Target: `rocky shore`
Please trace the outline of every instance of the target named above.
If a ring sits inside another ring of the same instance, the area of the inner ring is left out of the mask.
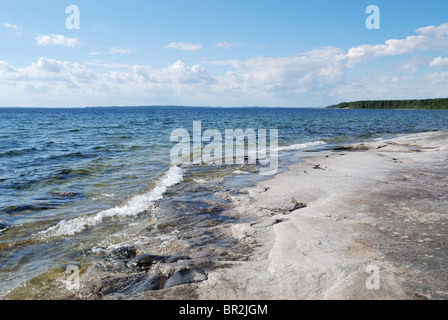
[[[447,229],[448,215],[448,132],[431,132],[404,136],[396,138],[314,152],[298,152],[297,156],[305,161],[290,166],[289,170],[243,191],[232,199],[235,213],[243,222],[228,226],[227,230],[240,244],[251,248],[250,259],[228,262],[226,268],[217,268],[208,273],[208,280],[197,284],[198,298],[203,299],[448,299],[448,233]]]
[[[448,203],[448,132],[429,132],[398,137],[394,139],[297,151],[297,163],[270,179],[261,181],[236,193],[216,184],[209,186],[185,183],[168,190],[175,196],[183,188],[182,196],[176,201],[170,200],[165,210],[161,207],[157,216],[148,220],[141,234],[171,238],[158,247],[157,253],[144,246],[124,246],[105,253],[101,259],[91,264],[74,266],[79,273],[79,288],[68,290],[66,267],[58,268],[34,279],[9,294],[6,299],[26,297],[33,299],[166,299],[233,300],[362,299],[448,299],[447,213]],[[201,202],[193,197],[204,193],[214,195]],[[170,217],[182,207],[183,215]]]

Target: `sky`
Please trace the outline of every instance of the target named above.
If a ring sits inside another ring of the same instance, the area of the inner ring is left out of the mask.
[[[0,0],[0,106],[45,107],[128,106],[153,105],[307,107],[323,107],[347,101],[382,99],[414,99],[448,97],[448,1],[368,0],[155,0],[106,1],[102,0]],[[366,9],[372,5],[376,6],[374,11]]]

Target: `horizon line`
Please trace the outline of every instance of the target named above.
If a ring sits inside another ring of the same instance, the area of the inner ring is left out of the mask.
[[[0,106],[1,109],[82,109],[105,108],[140,108],[163,107],[167,107],[190,108],[224,108],[228,109],[237,108],[258,108],[262,109],[275,108],[281,108],[288,109],[286,108],[295,109],[324,109],[327,107],[308,107],[290,106],[292,107],[284,106],[202,106],[180,105],[147,105],[125,106],[126,105],[119,106],[115,106],[112,105],[108,106],[90,106],[68,107],[61,107],[63,106],[53,107],[44,106],[42,107],[20,106]]]

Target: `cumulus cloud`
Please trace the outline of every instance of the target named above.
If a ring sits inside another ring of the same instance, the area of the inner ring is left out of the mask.
[[[41,94],[43,99],[70,98],[73,102],[82,98],[90,101],[104,99],[104,104],[115,103],[117,96],[124,101],[130,97],[142,99],[161,99],[169,103],[192,104],[243,105],[292,105],[309,105],[310,101],[315,101],[314,106],[322,105],[323,101],[334,102],[359,99],[407,98],[412,92],[412,98],[448,95],[446,84],[448,77],[448,72],[422,74],[427,68],[416,71],[420,67],[448,68],[448,58],[439,57],[435,58],[420,57],[415,53],[429,51],[433,57],[436,50],[447,51],[448,24],[417,29],[417,34],[401,39],[391,39],[382,44],[369,44],[356,46],[346,50],[334,47],[324,47],[291,56],[275,57],[260,56],[247,59],[237,59],[205,62],[191,65],[179,60],[163,68],[154,68],[148,65],[134,65],[119,63],[104,63],[99,60],[82,64],[56,60],[43,57],[23,68],[18,68],[5,61],[0,61],[0,97],[9,94],[17,101],[26,96],[35,97]],[[370,69],[362,74],[357,74],[351,67],[379,57],[404,55],[413,54],[412,58],[406,57],[406,61],[393,61],[397,66],[386,70]],[[200,45],[174,43],[166,47],[183,50],[192,50]],[[116,54],[126,54],[134,50],[117,47],[112,47],[105,53]],[[206,68],[211,65],[220,65],[224,71],[219,74],[213,74]],[[97,66],[108,68],[99,72]],[[13,104],[20,106],[20,101]]]
[[[444,97],[448,96],[448,89],[446,85],[448,81],[448,71],[443,71],[441,72],[435,72],[424,76],[425,81],[427,81],[431,86],[433,88],[439,87],[440,91],[445,92],[439,96]],[[430,67],[437,69],[448,69],[448,58],[437,57],[432,60],[429,64]]]
[[[93,61],[85,62],[86,65],[98,66],[108,68],[132,68],[132,66],[128,64],[118,63],[105,63],[100,60],[95,60]]]
[[[414,53],[419,51],[442,50],[448,50],[448,23],[445,23],[438,26],[431,26],[420,28],[416,30],[417,35],[409,36],[403,39],[389,39],[384,44],[374,45],[367,44],[353,47],[348,51],[347,56],[349,60],[349,66],[353,66],[366,60],[369,59],[378,57],[391,56]]]
[[[80,41],[76,38],[69,38],[59,34],[50,34],[48,35],[40,35],[35,38],[37,45],[41,46],[56,45],[64,46],[73,48],[78,46],[79,44],[80,46]]]
[[[196,51],[201,49],[204,47],[200,44],[195,44],[183,42],[173,42],[169,44],[163,47],[165,48],[176,49],[186,51]]]
[[[85,64],[74,63],[42,57],[25,68],[17,68],[4,61],[0,61],[0,85],[4,92],[16,97],[25,97],[30,94],[44,94],[46,98],[53,99],[57,97],[66,99],[70,97],[71,101],[83,97],[96,98],[100,97],[108,99],[112,96],[118,96],[137,95],[141,97],[154,95],[179,94],[184,94],[200,90],[204,91],[214,80],[207,70],[199,65],[188,66],[180,60],[165,68],[155,69],[148,66],[134,66],[109,64],[105,66],[115,69],[104,73],[94,72]]]
[[[208,62],[213,65],[230,66],[235,70],[228,71],[225,75],[218,77],[218,82],[215,87],[217,91],[225,91],[236,92],[255,95],[270,96],[282,93],[308,93],[319,90],[326,86],[332,86],[344,80],[346,75],[347,69],[346,64],[347,58],[340,48],[326,47],[307,52],[297,56],[273,58],[269,57],[258,57],[246,60],[235,60]]]
[[[448,58],[437,57],[430,62],[429,66],[433,68],[444,68],[448,67]]]

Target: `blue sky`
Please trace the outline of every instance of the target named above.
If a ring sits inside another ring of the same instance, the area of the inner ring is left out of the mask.
[[[63,107],[122,105],[160,105],[320,107],[345,101],[364,99],[391,99],[448,97],[448,1],[409,1],[319,0],[309,1],[287,0],[206,0],[122,1],[0,0],[0,106]],[[366,27],[366,7],[376,5],[380,10],[380,30],[371,30]],[[71,30],[66,27],[68,5],[76,5],[80,11],[80,28]]]

